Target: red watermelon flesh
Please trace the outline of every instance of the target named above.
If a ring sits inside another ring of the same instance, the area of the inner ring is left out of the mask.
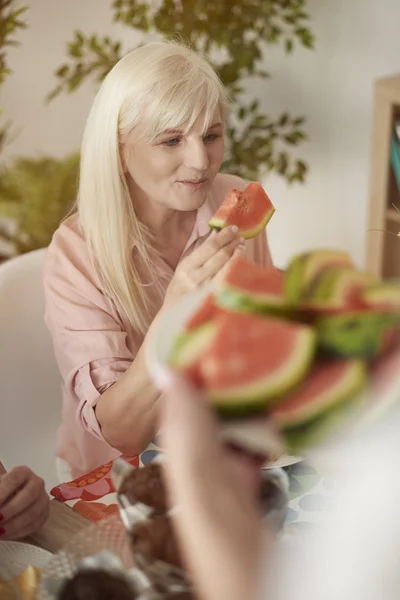
[[[242,294],[253,300],[261,303],[281,305],[285,303],[285,278],[282,272],[272,267],[266,268],[260,266],[240,256],[232,259],[229,269],[226,270],[222,279],[218,281],[219,290],[229,291]]]
[[[353,398],[363,389],[366,379],[366,366],[362,360],[333,360],[316,363],[304,382],[285,399],[272,409],[271,415],[280,428],[302,425],[320,416],[342,403]]]
[[[239,231],[241,236],[246,239],[254,237],[264,229],[270,220],[274,213],[275,209],[268,196],[262,187],[258,182],[252,182],[242,191],[233,188],[228,194],[225,199],[208,224],[211,228],[219,230],[229,226],[235,225],[239,227]]]
[[[185,326],[185,331],[190,332],[210,321],[223,312],[216,304],[214,294],[210,293],[205,298],[199,307],[190,318],[187,322]]]
[[[250,412],[261,410],[297,385],[310,366],[314,353],[316,342],[316,334],[310,327],[276,318],[237,313],[218,317],[214,322],[218,329],[201,361],[200,370],[207,396],[212,404],[223,412],[230,414]]]

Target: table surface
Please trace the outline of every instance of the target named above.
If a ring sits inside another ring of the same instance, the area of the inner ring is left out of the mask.
[[[325,519],[326,511],[330,509],[335,496],[339,490],[335,490],[336,486],[331,487],[333,482],[326,481],[313,466],[304,461],[286,468],[289,478],[289,503],[286,526],[293,531],[306,527],[318,525],[321,519]],[[51,552],[56,553],[68,545],[71,539],[93,522],[67,504],[53,498],[50,504],[50,515],[48,521],[41,530],[23,541],[33,544]]]
[[[73,537],[82,530],[82,528],[89,525],[91,522],[79,514],[67,505],[62,503],[57,500],[52,500],[50,504],[50,515],[48,520],[42,529],[25,540],[27,543],[31,543],[53,553],[57,552],[65,546],[69,541]]]

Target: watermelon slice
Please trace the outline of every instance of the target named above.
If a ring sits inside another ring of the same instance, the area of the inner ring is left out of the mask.
[[[388,281],[386,282],[378,283],[362,291],[360,297],[361,302],[367,307],[384,311],[396,311],[400,312],[400,281]]]
[[[180,335],[177,340],[170,358],[170,365],[179,369],[188,367],[198,360],[206,350],[217,331],[215,323],[208,323],[189,333]]]
[[[220,230],[228,226],[235,225],[239,227],[239,232],[242,237],[246,239],[252,238],[264,230],[276,210],[261,185],[256,182],[252,182],[242,192],[236,189],[231,190],[210,221],[209,226],[213,229]]]
[[[219,317],[212,323],[217,325],[217,331],[200,362],[200,372],[207,398],[222,414],[231,415],[249,414],[277,401],[277,399],[298,384],[308,370],[314,355],[316,337],[313,328],[272,317],[265,317],[238,313]]]
[[[320,346],[331,353],[345,357],[355,357],[367,359],[372,359],[384,351],[391,338],[391,332],[399,328],[400,324],[399,315],[395,314],[367,311],[321,316],[316,321],[316,326],[318,333]]]
[[[213,338],[217,332],[217,328],[214,322],[209,322],[188,333],[183,333],[178,336],[170,358],[169,363],[172,367],[184,372],[193,383],[200,388],[202,387],[202,379],[199,367],[201,359],[205,354]]]
[[[306,293],[309,287],[317,276],[328,267],[337,266],[345,266],[352,267],[351,259],[347,253],[340,251],[326,249],[308,252],[297,255],[289,264],[288,268],[285,275],[285,286],[286,296],[289,303],[296,303],[300,301]]]
[[[190,332],[207,323],[214,319],[217,315],[222,314],[223,310],[219,309],[216,303],[214,294],[210,292],[205,298],[198,308],[190,318],[185,325],[185,331]]]
[[[360,392],[345,402],[340,403],[316,418],[296,427],[287,428],[282,432],[286,445],[287,449],[290,453],[304,455],[308,449],[315,447],[322,443],[326,443],[330,438],[342,431],[346,430],[352,433],[357,425],[357,421],[363,413],[368,400],[368,394]]]
[[[276,423],[282,428],[293,427],[302,425],[322,415],[327,411],[351,398],[361,391],[366,381],[366,367],[362,360],[336,360],[324,361],[316,364],[306,378],[304,382],[274,408],[271,414]]]
[[[318,309],[322,311],[328,311],[334,309],[355,308],[360,306],[360,294],[362,290],[376,282],[376,277],[371,274],[358,271],[350,267],[341,267],[336,266],[327,268],[323,271],[314,279],[304,297],[304,302],[308,307]]]
[[[286,305],[284,293],[284,274],[276,269],[272,268],[263,268],[248,260],[239,256],[232,260],[229,267],[224,273],[223,277],[218,282],[218,288],[216,294],[216,301],[218,306],[236,311],[269,313],[280,312]]]

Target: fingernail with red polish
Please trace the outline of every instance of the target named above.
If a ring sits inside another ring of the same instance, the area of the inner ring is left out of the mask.
[[[0,538],[3,534],[4,536],[5,530],[2,528],[0,528]]]
[[[4,518],[2,514],[0,514],[0,522],[4,520]]]

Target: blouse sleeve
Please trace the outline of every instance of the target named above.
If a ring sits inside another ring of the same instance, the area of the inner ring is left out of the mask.
[[[76,416],[85,429],[97,437],[103,440],[94,409],[101,394],[112,385],[128,368],[135,357],[126,345],[127,333],[117,312],[106,296],[102,293],[89,257],[85,242],[76,230],[63,224],[55,235],[47,253],[43,274],[46,305],[45,319],[52,337],[57,362],[67,392],[67,396],[75,405]]]

